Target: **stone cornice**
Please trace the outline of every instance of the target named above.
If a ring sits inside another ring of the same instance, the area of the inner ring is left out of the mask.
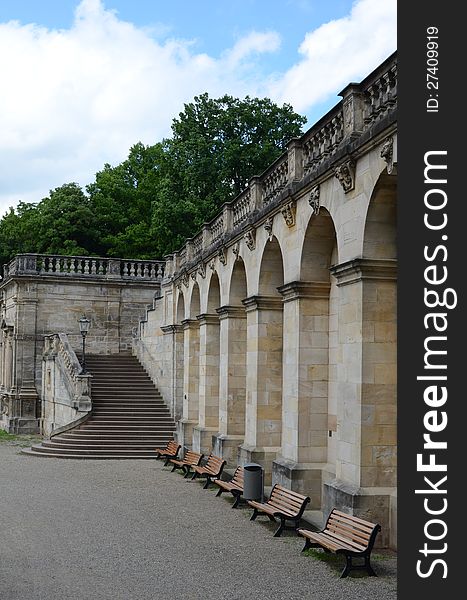
[[[397,281],[397,261],[394,259],[377,259],[357,258],[334,266],[330,268],[330,272],[336,277],[338,286],[347,285],[364,280]]]
[[[200,325],[218,325],[219,323],[219,318],[217,314],[208,313],[204,313],[196,316],[197,319]]]
[[[328,299],[330,290],[330,282],[317,282],[295,281],[286,284],[278,288],[279,293],[283,296],[283,303],[288,302],[293,300],[305,298],[314,299]]]
[[[183,331],[183,325],[181,324],[171,324],[173,325],[161,326],[160,328],[164,334],[174,333],[178,333]]]
[[[251,296],[241,301],[245,307],[245,311],[248,312],[256,310],[283,310],[283,304],[282,299],[274,296]]]
[[[246,318],[246,313],[244,307],[236,306],[225,305],[216,309],[219,316],[219,321],[227,318]]]
[[[182,320],[181,324],[184,330],[192,329],[196,329],[199,328],[199,321],[196,319],[185,319],[183,320]]]

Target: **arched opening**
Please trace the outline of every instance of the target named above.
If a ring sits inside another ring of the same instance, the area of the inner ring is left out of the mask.
[[[200,310],[200,293],[198,284],[195,282],[192,289],[189,307],[189,317],[183,321],[184,335],[184,375],[183,398],[183,442],[186,448],[191,448],[193,444],[193,429],[198,424],[199,414],[199,321],[197,320]]]
[[[243,260],[240,256],[235,262],[230,280],[228,300],[227,305],[222,307],[219,311],[220,323],[220,371],[219,394],[219,432],[218,445],[220,454],[233,466],[237,464],[238,446],[244,441],[245,429],[246,375],[247,333],[245,308],[242,302],[247,297],[247,283],[245,267]]]
[[[261,449],[261,459],[265,468],[266,481],[270,481],[273,461],[280,451],[282,431],[282,386],[283,310],[282,297],[278,290],[284,283],[284,270],[281,250],[277,239],[274,238],[266,243],[261,261],[258,284],[259,295],[248,298],[244,303],[247,311],[248,350],[247,355],[247,395],[245,444]]]
[[[293,489],[307,491],[316,510],[321,508],[323,467],[327,462],[328,443],[333,443],[332,417],[329,413],[333,408],[328,404],[329,386],[332,369],[330,361],[331,332],[333,325],[330,320],[330,298],[332,283],[329,269],[333,260],[337,259],[336,248],[336,235],[332,219],[328,211],[322,207],[319,214],[311,217],[305,233],[300,260],[300,280],[286,284],[281,288],[284,298],[284,361],[283,430],[282,457],[300,466],[290,470],[286,483]]]
[[[180,324],[182,323],[182,322],[185,318],[185,306],[184,297],[182,292],[179,292],[177,300],[176,317],[176,322]]]
[[[207,312],[198,316],[199,326],[199,425],[195,428],[193,444],[194,449],[206,454],[212,450],[212,436],[218,432],[219,420],[219,357],[220,345],[218,308],[220,304],[220,285],[218,275],[214,272],[211,276],[207,296]]]

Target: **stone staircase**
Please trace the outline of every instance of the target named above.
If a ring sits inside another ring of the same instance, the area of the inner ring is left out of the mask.
[[[137,359],[127,353],[117,355],[90,355],[86,357],[86,368],[93,376],[91,387],[92,393],[92,412],[88,419],[80,425],[32,447],[25,453],[49,457],[101,459],[155,459],[154,449],[165,445],[173,436],[175,424],[159,392]]]

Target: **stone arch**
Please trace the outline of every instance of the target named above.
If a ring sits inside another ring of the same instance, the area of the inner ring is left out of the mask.
[[[218,274],[214,271],[210,278],[206,301],[206,312],[197,316],[199,327],[199,412],[198,425],[194,427],[193,438],[193,447],[196,451],[209,454],[212,448],[212,436],[218,433],[219,425],[219,366],[220,344],[220,331],[218,310],[220,303],[220,286]]]
[[[185,318],[185,302],[183,292],[179,291],[177,299],[176,312],[176,321],[177,323],[181,323]]]
[[[365,223],[363,246],[363,258],[396,260],[397,254],[397,177],[383,172],[377,181],[373,190],[368,207]]]
[[[247,366],[247,322],[245,310],[243,303],[247,295],[247,283],[245,266],[242,258],[238,257],[233,267],[228,288],[228,304],[219,309],[220,325],[220,369],[219,392],[219,434],[216,441],[216,452],[224,458],[232,466],[237,465],[238,447],[244,441],[245,431],[246,374]]]
[[[277,238],[274,236],[272,239],[267,241],[263,251],[259,273],[258,291],[260,296],[279,296],[278,288],[284,284],[284,273],[282,252]]]
[[[330,319],[331,277],[329,269],[333,261],[337,259],[337,247],[336,234],[332,218],[325,208],[321,207],[319,214],[311,216],[305,231],[300,259],[300,280],[288,283],[281,288],[284,299],[284,360],[283,428],[282,457],[287,462],[275,461],[274,478],[294,489],[307,488],[314,507],[321,508],[323,472],[323,465],[327,463],[329,433],[335,435],[330,424],[328,401],[330,375],[332,371],[330,357],[330,339],[333,326]],[[304,465],[291,468],[284,470],[286,464]]]
[[[258,296],[252,296],[243,301],[247,314],[247,329],[249,338],[247,356],[247,383],[245,443],[242,449],[242,460],[253,460],[264,464],[266,483],[271,482],[272,463],[280,451],[282,432],[282,368],[283,346],[283,307],[281,294],[278,290],[284,284],[284,274],[282,254],[277,238],[272,239],[265,244],[259,271]]]
[[[247,282],[245,266],[243,259],[240,257],[235,261],[230,280],[229,293],[229,305],[234,306],[242,306],[242,302],[247,296]]]
[[[195,319],[200,312],[200,293],[199,286],[197,282],[195,282],[192,288],[191,296],[190,300],[190,304],[189,319]]]

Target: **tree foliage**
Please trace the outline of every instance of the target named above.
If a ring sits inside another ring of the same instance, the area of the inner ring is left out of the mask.
[[[77,183],[69,183],[57,188],[38,203],[19,203],[15,209],[11,208],[0,221],[0,259],[4,264],[16,254],[25,252],[117,256],[132,258],[158,258],[180,247],[186,238],[194,235],[205,222],[213,217],[224,202],[232,199],[244,189],[252,176],[259,174],[285,150],[287,142],[300,134],[305,118],[295,113],[290,105],[278,106],[268,99],[246,98],[242,100],[227,95],[213,100],[205,93],[184,106],[184,111],[172,122],[172,137],[150,146],[137,143],[131,148],[127,159],[117,166],[106,164],[84,192]]]

